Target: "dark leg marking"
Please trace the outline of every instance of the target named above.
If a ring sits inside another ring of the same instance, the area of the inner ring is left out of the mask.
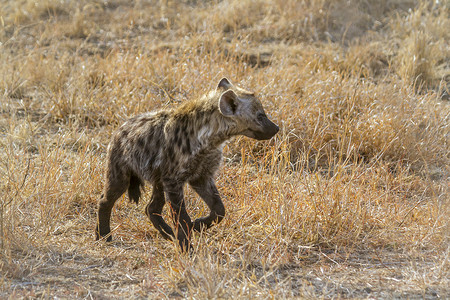
[[[110,235],[110,220],[112,209],[117,199],[128,189],[130,181],[130,176],[123,174],[116,174],[113,176],[108,172],[107,180],[102,198],[99,202],[98,213],[98,217],[96,231],[96,241],[103,237],[108,236],[106,241],[111,241],[112,239]]]
[[[174,223],[176,236],[182,250],[183,251],[187,251],[192,248],[189,241],[193,224],[186,210],[184,199],[183,190],[183,184],[181,184],[175,180],[169,180],[163,182],[166,195],[170,203],[172,214],[172,219]]]
[[[207,229],[213,225],[213,222],[219,223],[223,219],[225,215],[225,208],[221,199],[218,191],[213,179],[211,178],[202,178],[189,182],[192,187],[197,193],[205,202],[208,206],[210,210],[210,214],[208,216],[196,219],[194,222],[194,230],[199,231]]]
[[[172,229],[164,220],[161,215],[163,208],[165,204],[165,199],[163,186],[161,182],[158,181],[154,183],[153,188],[152,196],[151,200],[146,207],[145,212],[148,217],[156,229],[160,232],[163,237],[167,239],[171,239],[175,237]]]

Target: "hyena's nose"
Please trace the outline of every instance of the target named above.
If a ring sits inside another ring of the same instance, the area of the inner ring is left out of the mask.
[[[266,127],[265,125],[264,131],[260,139],[269,139],[273,137],[279,130],[279,127],[274,123],[268,119],[267,118]]]
[[[272,136],[274,136],[279,130],[279,126],[274,123],[272,123],[273,125],[271,127],[270,131]]]
[[[275,124],[274,123],[275,127],[275,135],[279,130],[279,126]]]

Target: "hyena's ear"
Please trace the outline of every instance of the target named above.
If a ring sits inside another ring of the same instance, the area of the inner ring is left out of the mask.
[[[230,89],[232,86],[231,82],[225,77],[223,78],[219,81],[218,87],[217,85],[217,89],[221,89],[226,90]]]
[[[239,100],[237,94],[232,90],[228,90],[221,95],[219,99],[219,109],[221,113],[225,116],[231,116],[235,114],[237,109]]]

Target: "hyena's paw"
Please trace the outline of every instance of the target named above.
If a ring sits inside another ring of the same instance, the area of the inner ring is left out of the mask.
[[[98,224],[95,229],[95,240],[97,241],[103,239],[105,239],[106,236],[106,238],[107,243],[112,241],[112,236],[110,232],[109,232],[105,234],[100,234],[100,233],[99,229]]]

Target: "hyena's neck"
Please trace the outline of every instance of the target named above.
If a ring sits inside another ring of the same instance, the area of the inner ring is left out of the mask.
[[[200,125],[197,129],[197,139],[202,145],[206,145],[214,147],[218,147],[231,138],[235,135],[233,123],[225,117],[216,109],[203,120],[204,121],[198,124]]]
[[[220,113],[218,106],[218,98],[215,93],[211,93],[206,96],[195,101],[188,102],[178,108],[175,115],[178,120],[179,126],[184,127],[188,134],[187,138],[198,147],[202,148],[211,147],[215,148],[219,147],[226,141],[235,135],[234,129],[235,125],[231,119],[224,116]]]

